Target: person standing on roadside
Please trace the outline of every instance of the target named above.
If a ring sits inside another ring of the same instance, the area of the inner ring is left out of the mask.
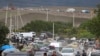
[[[83,50],[82,56],[87,56],[87,52],[86,54],[85,50]]]
[[[80,52],[78,50],[77,53],[75,56],[81,56]]]
[[[53,54],[50,56],[57,56],[56,51],[53,51]]]
[[[47,56],[47,55],[46,51],[43,55],[43,56]]]
[[[86,41],[84,44],[84,49],[87,50],[88,49],[88,45]]]

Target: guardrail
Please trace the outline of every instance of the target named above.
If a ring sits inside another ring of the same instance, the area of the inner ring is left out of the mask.
[[[5,55],[3,56],[30,56],[29,53],[25,52],[18,52],[16,53],[5,53]]]

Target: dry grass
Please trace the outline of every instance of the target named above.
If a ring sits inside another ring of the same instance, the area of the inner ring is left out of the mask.
[[[31,11],[21,11],[21,16],[24,24],[24,26],[26,23],[29,23],[30,21],[32,21],[32,20],[43,20],[46,21],[46,14],[44,13],[31,12]],[[49,21],[61,21],[61,22],[72,22],[72,17],[68,17],[68,16],[56,15],[56,14],[49,14]],[[77,25],[89,19],[86,19],[86,18],[75,18],[75,23]],[[0,21],[3,21],[4,22],[5,19],[5,14],[6,12],[5,11],[0,11]],[[13,15],[13,26],[15,24],[16,21],[15,21],[15,19],[14,19],[15,17],[14,17],[16,15],[16,11],[13,11],[12,14]],[[22,27],[21,20],[20,19],[17,20],[20,22],[18,23],[18,27]],[[9,25],[9,17],[8,17],[8,25]],[[8,15],[9,16],[9,15]],[[19,17],[18,17],[19,18]]]

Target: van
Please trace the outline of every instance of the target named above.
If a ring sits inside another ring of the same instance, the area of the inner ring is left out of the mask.
[[[26,37],[35,37],[36,35],[36,33],[34,32],[24,32],[20,33],[21,36]]]
[[[50,46],[54,47],[56,51],[60,51],[62,47],[62,43],[60,42],[51,42],[49,46]]]

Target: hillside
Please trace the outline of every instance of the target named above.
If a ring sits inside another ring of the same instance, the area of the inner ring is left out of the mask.
[[[20,17],[22,17],[23,24],[26,25],[24,24],[28,23],[33,20],[42,20],[46,21],[46,14],[40,13],[32,13],[34,12],[30,13],[24,14]],[[48,17],[49,21],[55,21],[68,22],[72,22],[72,17],[60,16],[54,15],[50,15],[49,13],[49,17],[48,15],[49,19]],[[75,25],[77,25],[87,20],[89,19],[87,19],[83,18],[85,19],[81,18],[75,18]],[[18,27],[21,27],[22,26],[21,21],[22,20],[18,19]],[[16,21],[13,16],[13,25],[14,25]],[[4,23],[4,18],[2,19],[0,21],[2,20]],[[9,17],[8,19],[8,26],[9,24]],[[18,16],[18,18],[19,18],[19,17]]]

